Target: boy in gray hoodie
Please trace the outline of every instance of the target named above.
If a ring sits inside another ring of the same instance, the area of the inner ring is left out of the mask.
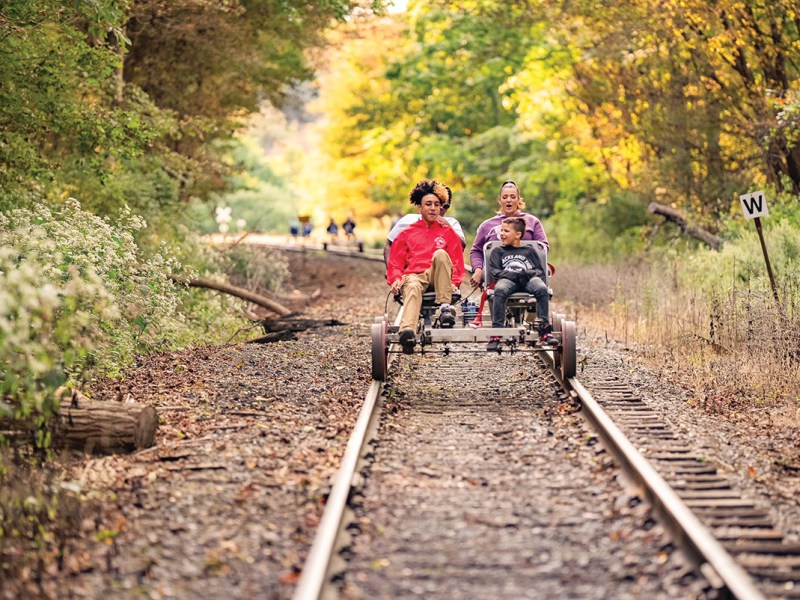
[[[495,280],[494,297],[492,304],[492,327],[500,328],[505,326],[506,305],[508,297],[515,292],[525,291],[536,298],[537,316],[541,324],[539,333],[543,342],[549,343],[552,327],[549,321],[549,294],[545,279],[547,265],[534,247],[521,245],[521,240],[525,230],[526,223],[522,217],[508,217],[502,221],[500,233],[500,240],[503,245],[492,252],[488,267],[491,277]],[[487,351],[497,351],[500,345],[500,338],[492,335],[487,346]]]

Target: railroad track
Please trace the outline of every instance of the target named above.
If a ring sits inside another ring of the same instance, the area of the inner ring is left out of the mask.
[[[704,459],[693,454],[689,444],[677,437],[625,382],[611,379],[592,383],[593,394],[575,377],[564,382],[549,356],[527,359],[526,381],[537,381],[536,388],[549,389],[550,411],[570,397],[597,432],[604,445],[654,509],[660,521],[680,547],[694,572],[703,576],[705,597],[800,598],[800,545],[787,543],[765,513],[740,496]],[[435,553],[434,539],[417,538],[422,553],[399,570],[401,583],[379,580],[381,584],[373,590],[358,577],[370,580],[370,570],[381,569],[382,562],[368,568],[369,560],[402,562],[414,540],[383,548],[390,550],[389,556],[350,558],[351,567],[340,555],[354,544],[350,530],[364,527],[352,518],[352,509],[363,505],[363,475],[374,469],[367,457],[383,454],[384,433],[376,450],[375,439],[384,406],[397,411],[396,396],[411,382],[438,382],[420,414],[455,415],[461,436],[465,427],[478,430],[493,419],[506,419],[512,412],[528,424],[502,429],[525,436],[535,427],[530,419],[530,406],[547,406],[547,401],[515,396],[498,388],[499,403],[480,399],[465,383],[474,379],[487,360],[499,365],[507,358],[476,354],[477,368],[453,356],[429,356],[418,367],[421,371],[408,371],[411,360],[401,356],[386,385],[374,379],[342,461],[342,467],[332,488],[318,532],[295,592],[294,599],[324,598],[332,594],[346,597],[379,597],[427,594],[430,597],[485,597],[503,594],[503,587],[494,587],[480,560],[467,560],[463,565],[449,562],[447,553]],[[546,597],[547,577],[527,567],[529,577],[519,579],[519,589],[511,590],[512,597]],[[507,571],[523,574],[532,558],[523,546],[512,547],[512,554],[525,559],[517,565],[510,558],[493,566],[504,574],[493,585],[502,586],[510,580]],[[490,528],[541,531],[543,523],[516,517],[489,525]],[[449,475],[439,477],[469,480],[465,465],[449,464]],[[411,471],[436,480],[437,469],[416,465]],[[460,526],[481,531],[481,515]],[[464,439],[439,449],[439,455],[450,455]],[[503,485],[520,486],[513,473],[505,473]],[[411,577],[421,571],[430,589]],[[458,590],[456,582],[470,581],[468,591]],[[483,432],[492,443],[499,431]],[[511,462],[517,471],[526,459]],[[487,585],[478,589],[474,574]],[[541,535],[526,539],[541,545]],[[537,585],[545,585],[541,596],[535,592]],[[441,582],[430,571],[445,574]],[[379,478],[386,485],[386,467]],[[530,478],[536,470],[521,469]],[[447,515],[439,515],[433,521],[446,521]],[[413,512],[400,512],[411,520]]]
[[[581,407],[581,412],[598,433],[604,444],[650,503],[695,570],[706,579],[710,597],[758,598],[800,598],[800,544],[787,543],[771,523],[767,513],[739,495],[711,464],[693,453],[689,445],[673,434],[659,418],[623,381],[611,380],[593,383],[594,396],[576,377],[564,381],[551,359],[544,362],[562,393],[570,395]],[[381,408],[386,400],[384,383],[373,381],[348,446],[295,594],[294,599],[320,598],[331,593],[331,581],[340,577],[346,566],[338,552],[352,543],[346,516],[361,482],[366,457],[374,451],[372,442],[379,425]],[[303,252],[319,250],[362,259],[381,261],[383,256],[350,248],[322,247],[282,247],[286,250]],[[475,405],[474,410],[487,408]]]
[[[544,362],[562,394],[569,394],[581,407],[581,412],[599,435],[604,445],[653,507],[659,519],[689,560],[694,570],[706,578],[709,597],[760,598],[800,598],[800,544],[788,543],[771,522],[767,513],[739,494],[714,466],[693,452],[690,444],[678,437],[625,382],[616,379],[594,380],[591,386],[592,393],[576,377],[564,381],[551,359]],[[379,381],[373,381],[329,499],[326,510],[294,597],[298,599],[317,598],[329,592],[331,579],[345,570],[339,551],[351,544],[345,514],[351,507],[366,464],[364,457],[374,452],[372,442],[380,420],[380,410],[397,385],[391,380],[386,388]],[[347,256],[381,261],[381,256],[345,248],[284,248],[291,250],[325,250]],[[487,417],[497,412],[489,404],[470,403],[471,410]],[[458,381],[458,367],[438,367],[452,373],[451,381]],[[445,362],[455,357],[443,357]]]
[[[569,382],[580,398],[587,418],[595,427],[609,447],[621,447],[613,452],[618,460],[639,463],[627,465],[627,469],[640,485],[646,488],[651,502],[660,506],[659,512],[684,550],[715,585],[737,598],[800,598],[800,544],[786,542],[781,532],[773,526],[767,513],[739,494],[714,466],[692,451],[690,445],[675,434],[629,385],[616,379],[594,381],[594,398],[576,379]],[[637,458],[632,451],[622,454],[623,445],[639,450]]]

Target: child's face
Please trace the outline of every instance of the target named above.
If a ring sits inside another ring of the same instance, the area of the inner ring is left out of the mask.
[[[500,237],[501,243],[504,245],[514,245],[514,242],[521,239],[522,234],[514,229],[511,225],[504,223],[501,224]]]

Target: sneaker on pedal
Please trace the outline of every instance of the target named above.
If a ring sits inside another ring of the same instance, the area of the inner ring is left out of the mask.
[[[500,347],[501,339],[499,336],[490,336],[487,346],[487,351],[499,351]]]
[[[413,354],[416,343],[416,337],[414,331],[410,329],[403,329],[399,334],[399,341],[402,348],[402,352],[405,354]]]
[[[440,304],[439,320],[439,324],[441,328],[453,328],[455,325],[455,316],[452,309],[450,304],[446,303]]]
[[[556,344],[557,340],[553,334],[553,329],[551,323],[544,323],[540,328],[540,343],[545,345]]]

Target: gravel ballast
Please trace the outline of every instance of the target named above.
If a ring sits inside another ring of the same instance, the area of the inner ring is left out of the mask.
[[[314,535],[329,488],[370,381],[370,323],[385,310],[387,291],[381,263],[325,255],[289,253],[294,287],[308,294],[320,288],[316,302],[298,307],[308,319],[336,319],[344,324],[309,329],[292,341],[199,348],[144,358],[123,384],[138,402],[155,405],[161,419],[156,448],[127,455],[72,460],[69,479],[80,484],[83,495],[96,499],[80,522],[80,536],[65,546],[63,564],[43,582],[44,595],[54,598],[151,598],[290,597]],[[641,569],[644,579],[626,580],[623,570],[608,570],[603,581],[617,581],[621,593],[635,598],[638,589],[659,597],[692,597],[700,585],[682,572],[658,525],[648,521],[646,508],[615,482],[614,469],[577,416],[560,409],[553,392],[523,409],[516,405],[512,389],[489,411],[494,420],[529,411],[521,439],[488,436],[484,447],[494,461],[504,458],[497,450],[504,444],[530,454],[507,479],[484,476],[498,492],[497,501],[520,476],[532,484],[530,497],[521,501],[509,493],[496,522],[480,523],[481,494],[474,494],[472,508],[447,516],[456,521],[463,516],[465,532],[474,525],[490,536],[512,519],[516,530],[538,531],[548,544],[546,553],[511,545],[509,555],[525,556],[531,566],[525,577],[540,577],[552,594],[560,588],[556,567],[584,562],[600,572],[606,556]],[[772,461],[746,427],[706,414],[676,396],[678,389],[662,383],[658,374],[637,365],[630,352],[580,328],[578,343],[584,371],[577,376],[591,380],[592,369],[611,370],[635,384],[670,422],[731,466],[741,486],[786,509],[771,509],[786,533],[797,536],[797,500],[785,497],[797,488],[778,477],[751,477],[745,465],[754,465],[759,476],[770,472],[757,460]],[[379,454],[372,472],[374,484],[400,469],[412,469],[402,485],[420,493],[452,481],[413,471],[413,456],[392,467]],[[346,593],[362,598],[385,569],[373,566],[367,550],[347,582]],[[403,451],[410,401],[404,398],[385,426],[381,443]],[[596,515],[590,522],[605,534],[602,546],[581,539],[581,513]],[[564,512],[563,521],[574,524],[548,539],[551,498]],[[589,580],[565,581],[579,597],[598,597]],[[574,479],[577,495],[561,489],[566,478]],[[492,373],[497,361],[480,367],[479,373]],[[664,573],[672,577],[670,586],[656,583]],[[561,482],[551,490],[543,483],[554,478]],[[560,472],[557,455],[571,475]],[[363,535],[373,536],[368,525],[362,524]],[[470,373],[459,381],[468,388]],[[559,550],[559,534],[566,544]],[[555,501],[565,491],[565,501]]]

